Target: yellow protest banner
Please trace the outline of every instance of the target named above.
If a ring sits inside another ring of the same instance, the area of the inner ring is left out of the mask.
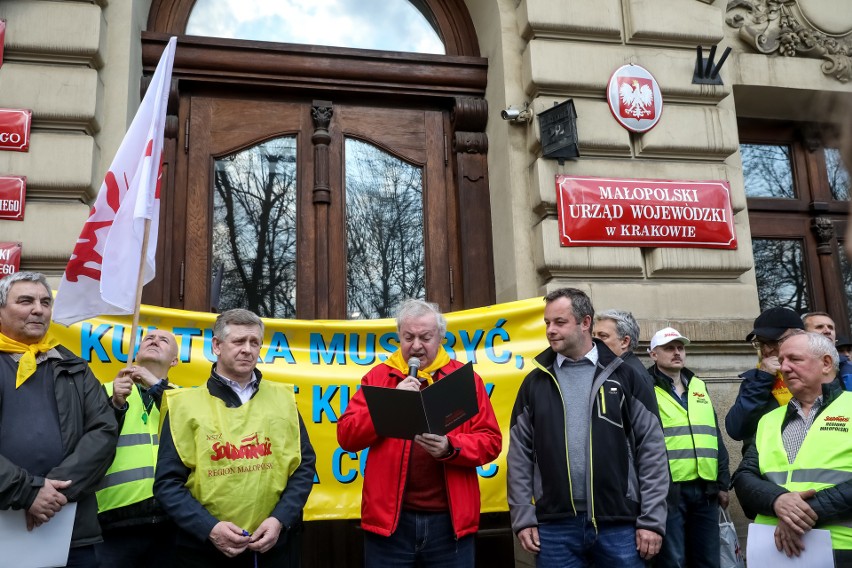
[[[264,379],[295,384],[297,403],[317,454],[317,478],[305,511],[307,521],[359,518],[362,480],[367,450],[356,453],[344,452],[336,442],[336,425],[365,372],[397,350],[399,344],[394,320],[289,320],[267,319],[264,342],[258,366]],[[535,298],[446,314],[448,325],[444,346],[452,358],[465,362],[473,362],[475,371],[484,379],[503,434],[503,451],[497,461],[478,468],[483,512],[507,511],[505,469],[510,413],[521,381],[531,368],[531,359],[545,347],[542,299]],[[212,328],[216,314],[142,306],[138,336],[153,328],[169,330],[177,337],[180,363],[169,375],[170,382],[186,387],[205,385],[215,356],[212,352]],[[131,318],[106,316],[83,321],[67,328],[54,324],[50,332],[64,345],[87,361],[101,382],[110,382],[127,362]]]

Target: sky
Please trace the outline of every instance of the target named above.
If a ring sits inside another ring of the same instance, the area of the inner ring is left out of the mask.
[[[421,13],[407,0],[197,0],[189,20],[186,33],[192,35],[289,43],[438,54],[444,54],[444,46],[437,34]]]

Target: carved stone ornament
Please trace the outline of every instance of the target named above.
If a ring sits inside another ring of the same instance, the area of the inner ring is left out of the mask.
[[[821,67],[824,74],[831,76],[844,83],[852,79],[852,22],[836,9],[832,10],[828,0],[730,0],[727,5],[727,25],[740,30],[739,36],[759,52],[789,57],[798,56],[824,60]]]
[[[834,226],[831,219],[824,217],[816,217],[811,220],[811,227],[817,239],[817,250],[818,254],[830,254],[832,250],[830,244],[835,234]]]

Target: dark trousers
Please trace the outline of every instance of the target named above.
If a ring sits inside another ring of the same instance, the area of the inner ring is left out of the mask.
[[[288,534],[282,531],[277,545],[264,554],[257,554],[249,549],[234,558],[227,557],[217,549],[208,541],[201,545],[178,543],[175,548],[175,552],[171,567],[176,568],[299,568],[301,561],[301,547],[300,534]]]
[[[707,496],[705,483],[700,481],[678,482],[680,500],[677,507],[669,506],[666,528],[666,532],[659,555],[653,561],[653,565],[657,568],[720,568],[719,506],[717,496]]]
[[[65,566],[68,568],[98,568],[94,547],[93,545],[79,547],[71,548],[69,552],[68,560]],[[2,559],[0,559],[0,563],[2,563]]]
[[[104,542],[94,546],[100,568],[162,568],[170,564],[174,551],[175,529],[174,523],[169,522],[146,524],[103,530]]]

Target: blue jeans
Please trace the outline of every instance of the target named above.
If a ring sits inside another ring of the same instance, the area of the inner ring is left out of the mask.
[[[719,506],[717,497],[706,495],[704,482],[699,481],[677,482],[680,497],[678,507],[668,507],[666,532],[659,555],[654,560],[654,566],[662,568],[720,568]]]
[[[474,535],[469,535],[460,539],[456,539],[449,513],[438,513],[407,511],[403,510],[400,515],[399,523],[395,532],[388,537],[384,537],[365,531],[365,568],[414,568],[415,566],[425,568],[473,568],[475,558]]]
[[[540,545],[540,551],[536,558],[536,568],[570,568],[591,566],[621,568],[642,568],[646,565],[636,549],[636,529],[632,523],[608,523],[598,522],[597,532],[585,513],[579,513],[577,517],[543,523],[538,526]]]

